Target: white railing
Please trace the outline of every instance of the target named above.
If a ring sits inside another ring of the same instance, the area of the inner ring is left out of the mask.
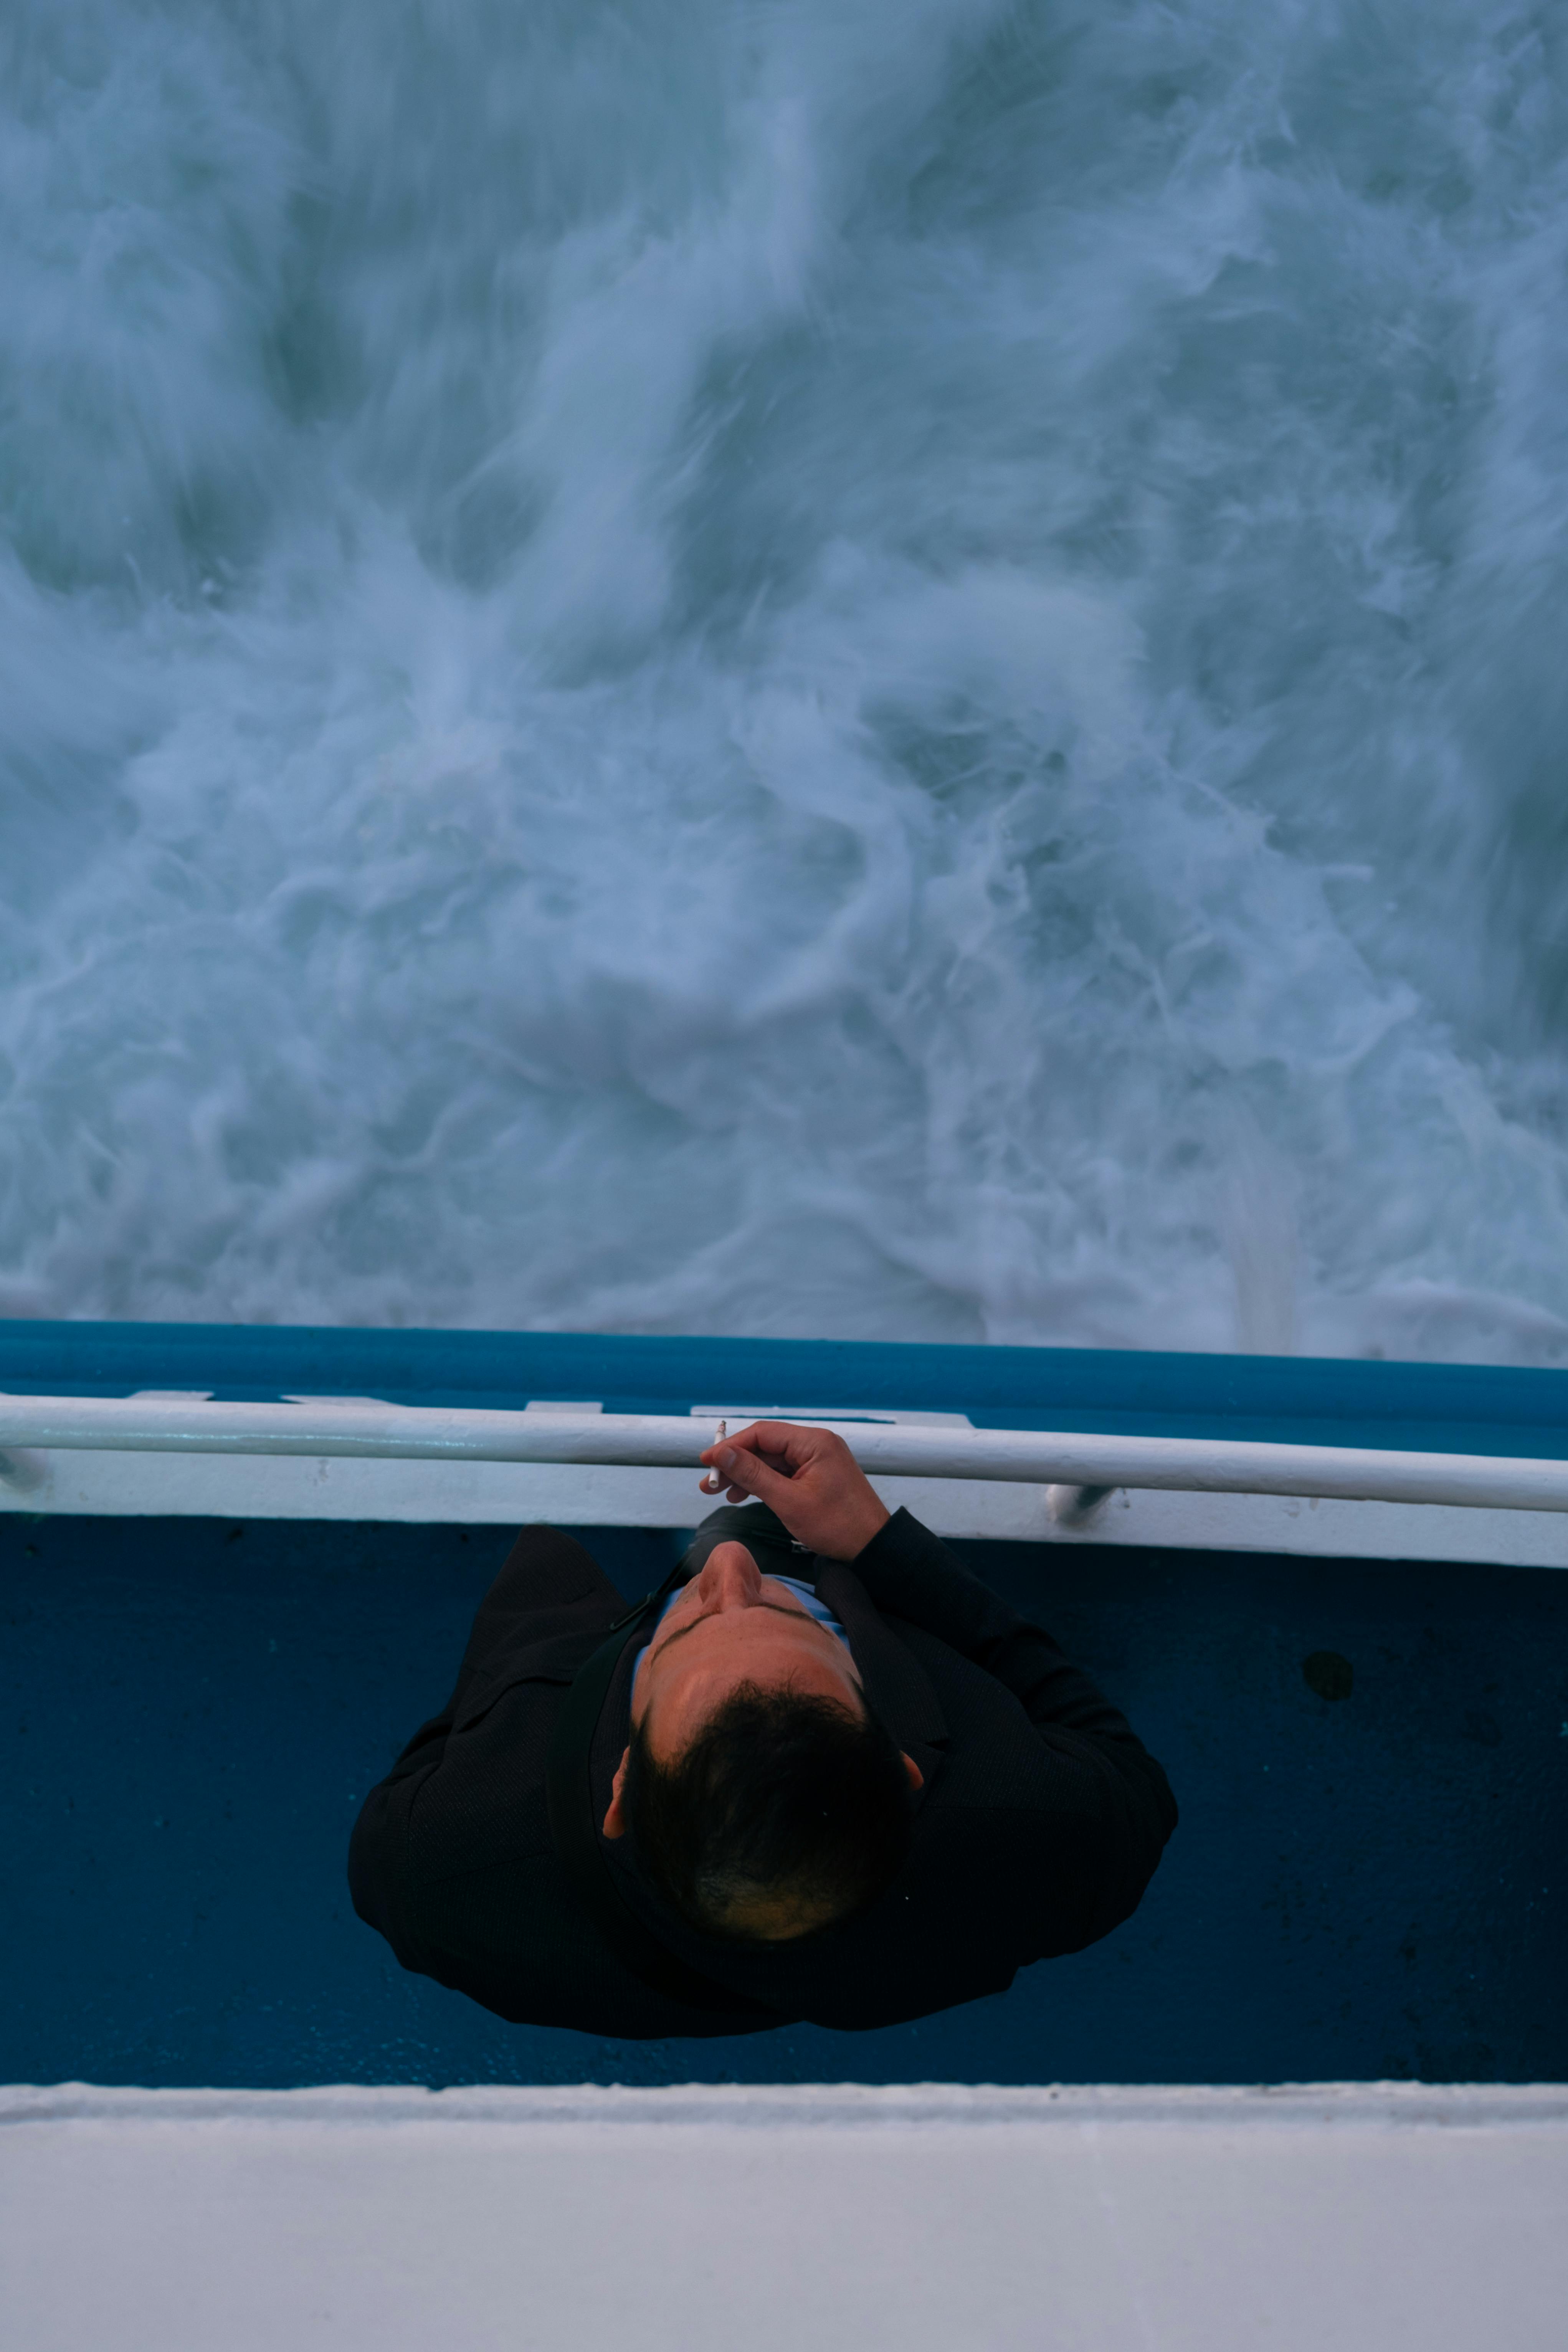
[[[1098,1493],[1119,1487],[1267,1495],[1568,1512],[1568,1460],[1423,1453],[1223,1440],[916,1427],[861,1422],[821,1423],[836,1428],[872,1476],[1010,1482],[1058,1488],[1063,1515],[1089,1507]],[[641,1466],[696,1470],[717,1424],[697,1418],[405,1407],[362,1402],[236,1403],[165,1400],[0,1397],[0,1474],[15,1487],[35,1484],[43,1467],[31,1456],[58,1449]]]

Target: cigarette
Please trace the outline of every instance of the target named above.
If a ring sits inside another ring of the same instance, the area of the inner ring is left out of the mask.
[[[722,1491],[726,1482],[710,1469],[700,1481],[700,1491],[706,1495],[714,1495]],[[718,1423],[714,1444],[723,1441],[727,1434],[727,1422],[721,1419]]]

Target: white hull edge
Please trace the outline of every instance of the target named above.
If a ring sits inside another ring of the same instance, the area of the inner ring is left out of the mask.
[[[580,1465],[310,1456],[62,1451],[37,1457],[37,1481],[23,1488],[0,1479],[0,1513],[103,1517],[191,1516],[232,1518],[520,1526],[531,1522],[657,1528],[693,1528],[713,1505],[699,1493],[694,1471]],[[1568,1513],[1153,1489],[1121,1489],[1083,1526],[1058,1521],[1041,1486],[968,1479],[879,1478],[873,1481],[889,1507],[907,1507],[942,1537],[1109,1547],[1127,1546],[1557,1568],[1568,1568]]]

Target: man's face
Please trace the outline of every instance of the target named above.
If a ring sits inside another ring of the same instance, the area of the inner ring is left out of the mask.
[[[716,1545],[701,1570],[665,1614],[646,1651],[634,1694],[632,1718],[659,1764],[675,1760],[739,1684],[793,1690],[826,1699],[858,1716],[865,1710],[860,1677],[846,1645],[805,1608],[790,1588],[761,1573],[746,1547],[733,1540]],[[769,1942],[793,1939],[823,1922],[794,1903],[760,1901],[746,1915],[745,1931]],[[624,1794],[630,1750],[620,1759],[603,1829],[606,1837],[618,1840],[626,1831]],[[912,1790],[922,1786],[920,1769],[906,1754],[902,1761]]]
[[[846,1645],[807,1611],[790,1588],[761,1573],[751,1553],[737,1540],[720,1543],[665,1615],[644,1654],[633,1704],[633,1725],[641,1731],[656,1760],[665,1765],[679,1756],[739,1683],[768,1689],[783,1687],[826,1699],[857,1715],[863,1710],[860,1677]]]

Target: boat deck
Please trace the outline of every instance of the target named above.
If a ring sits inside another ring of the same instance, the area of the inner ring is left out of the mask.
[[[617,2046],[565,2032],[515,2029],[396,1965],[350,1909],[342,1873],[348,1829],[363,1793],[449,1686],[475,1605],[510,1540],[508,1529],[195,1519],[11,1519],[0,1521],[0,1761],[13,1799],[0,1817],[0,1859],[13,1928],[0,1954],[0,2081],[283,2087],[325,2082],[521,2083],[830,2080],[1231,2082],[1403,2077],[1477,2081],[1568,2080],[1568,1911],[1561,1858],[1568,1841],[1568,1578],[1542,1570],[1028,1545],[962,1547],[989,1578],[1043,1618],[1115,1696],[1169,1769],[1184,1817],[1140,1912],[1103,1945],[1024,1973],[1005,1997],[864,2037],[803,2029],[730,2042]],[[628,1595],[662,1575],[675,1538],[652,1530],[586,1529],[585,1538]]]
[[[1143,1906],[1104,1944],[1023,1973],[1007,1994],[910,2025],[850,2036],[802,2026],[727,2042],[629,2044],[503,2022],[395,1964],[352,1913],[342,1873],[348,1831],[363,1793],[445,1691],[523,1494],[487,1495],[475,1472],[563,1479],[556,1500],[628,1597],[660,1578],[701,1505],[689,1473],[366,1461],[324,1501],[320,1463],[79,1454],[47,1485],[0,1489],[0,1876],[9,1894],[0,1974],[0,2082],[92,2088],[0,2091],[0,2256],[8,2333],[28,2352],[250,2352],[330,2344],[616,2347],[1056,2345],[1065,2352],[1460,2349],[1557,2352],[1562,2332],[1568,2116],[1567,2082],[1568,1580],[1542,1562],[1562,1558],[1568,1514],[1410,1507],[1399,1521],[1337,1518],[1277,1496],[1141,1496],[1220,1511],[1158,1542],[1053,1526],[1011,1541],[954,1531],[974,1567],[1051,1627],[1127,1711],[1171,1773],[1184,1817]],[[30,1395],[373,1396],[407,1404],[599,1404],[650,1413],[766,1405],[964,1417],[973,1426],[1127,1431],[1563,1459],[1564,1375],[1207,1360],[377,1333],[212,1333],[16,1325],[0,1329],[0,1389]],[[615,1477],[674,1479],[597,1516],[581,1506]],[[447,1477],[411,1500],[399,1475]],[[68,1478],[101,1481],[73,1510]]]

